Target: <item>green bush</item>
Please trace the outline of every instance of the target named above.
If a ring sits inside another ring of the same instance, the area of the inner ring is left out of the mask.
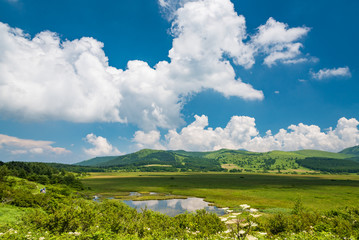
[[[359,207],[348,207],[327,212],[323,215],[316,212],[312,212],[305,210],[300,207],[300,203],[296,203],[294,208],[291,214],[278,213],[263,219],[260,226],[271,235],[274,236],[280,236],[289,235],[292,233],[298,233],[303,232],[315,233],[326,232],[342,237],[355,239],[359,239]]]

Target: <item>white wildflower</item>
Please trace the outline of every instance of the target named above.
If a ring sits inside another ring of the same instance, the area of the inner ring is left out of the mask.
[[[242,235],[246,232],[244,230],[240,230],[238,233]]]
[[[46,238],[44,237],[40,237],[39,240],[44,240]]]
[[[228,230],[224,231],[224,233],[229,233],[233,230],[230,229],[226,229]]]
[[[238,222],[238,220],[236,219],[231,219],[225,222],[227,224],[233,224]]]
[[[250,205],[244,204],[243,204],[239,206],[243,209],[247,209],[250,208]]]
[[[241,214],[242,213],[232,213],[232,215],[237,216]]]
[[[261,214],[251,214],[251,216],[254,216],[252,217],[257,218],[261,216]]]
[[[253,208],[250,208],[249,211],[252,212],[258,212],[258,210]]]
[[[228,218],[220,218],[222,222],[223,221],[227,221]]]

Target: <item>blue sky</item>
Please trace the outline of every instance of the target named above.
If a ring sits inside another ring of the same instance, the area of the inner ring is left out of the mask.
[[[359,144],[359,119],[358,46],[359,34],[355,27],[359,22],[359,1],[290,1],[190,0],[56,1],[0,0],[0,160],[42,161],[71,163],[97,156],[129,153],[143,148],[178,149],[201,151],[229,148],[257,151],[311,149],[334,151]]]

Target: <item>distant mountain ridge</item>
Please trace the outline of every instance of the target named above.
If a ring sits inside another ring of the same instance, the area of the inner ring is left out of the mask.
[[[77,163],[76,165],[82,166],[101,167],[107,168],[112,167],[123,169],[127,171],[137,170],[144,171],[227,171],[226,167],[230,166],[231,170],[234,171],[233,169],[250,171],[269,170],[280,170],[307,168],[319,169],[318,163],[327,164],[331,166],[329,170],[338,166],[338,169],[354,171],[359,166],[356,157],[359,157],[359,146],[345,149],[338,153],[329,152],[317,150],[281,151],[273,151],[261,153],[242,150],[220,149],[222,150],[203,152],[189,152],[182,150],[158,150],[144,149],[127,155],[119,156],[98,157]],[[346,166],[340,168],[341,163]]]
[[[358,146],[354,146],[354,147],[347,148],[339,152],[339,153],[344,154],[358,156],[359,158],[359,144]]]
[[[76,163],[73,165],[86,166],[95,166],[100,164],[111,160],[115,158],[117,158],[117,156],[105,156],[101,157],[97,157],[87,160]]]
[[[329,152],[318,150],[309,150],[305,149],[307,150],[302,150],[294,151],[294,153],[299,153],[297,154],[303,155],[307,157],[322,157],[331,158],[344,159],[352,157],[347,155],[349,154],[341,153],[342,152],[337,153]]]

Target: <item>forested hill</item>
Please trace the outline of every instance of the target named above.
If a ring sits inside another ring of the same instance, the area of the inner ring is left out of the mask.
[[[103,157],[99,157],[77,163],[78,166],[85,166],[121,169],[127,171],[229,171],[260,171],[300,169],[310,169],[322,171],[343,172],[347,172],[348,168],[352,172],[359,172],[359,166],[354,154],[355,150],[346,149],[338,153],[315,150],[303,150],[287,152],[283,151],[273,151],[261,153],[242,150],[236,150],[222,149],[217,151],[199,152],[188,152],[183,150],[171,151],[144,149],[137,152],[121,156]],[[329,166],[320,167],[325,162]],[[333,161],[326,162],[328,159]]]
[[[102,157],[97,157],[84,161],[77,163],[73,164],[75,165],[84,166],[95,166],[105,162],[109,161],[118,157],[119,156],[106,156]]]
[[[191,170],[196,171],[220,171],[221,167],[219,162],[213,159],[207,159],[200,157],[196,157],[188,156],[169,151],[144,149],[134,153],[116,157],[109,160],[105,158],[97,158],[97,163],[88,165],[89,163],[93,163],[95,161],[90,160],[78,163],[77,165],[89,166],[106,167],[115,167],[124,169],[129,171],[134,170],[153,171],[157,170],[172,171],[178,171],[178,169],[185,171]]]
[[[359,144],[358,146],[354,146],[354,147],[347,148],[339,152],[339,153],[344,154],[351,155],[359,157]]]

